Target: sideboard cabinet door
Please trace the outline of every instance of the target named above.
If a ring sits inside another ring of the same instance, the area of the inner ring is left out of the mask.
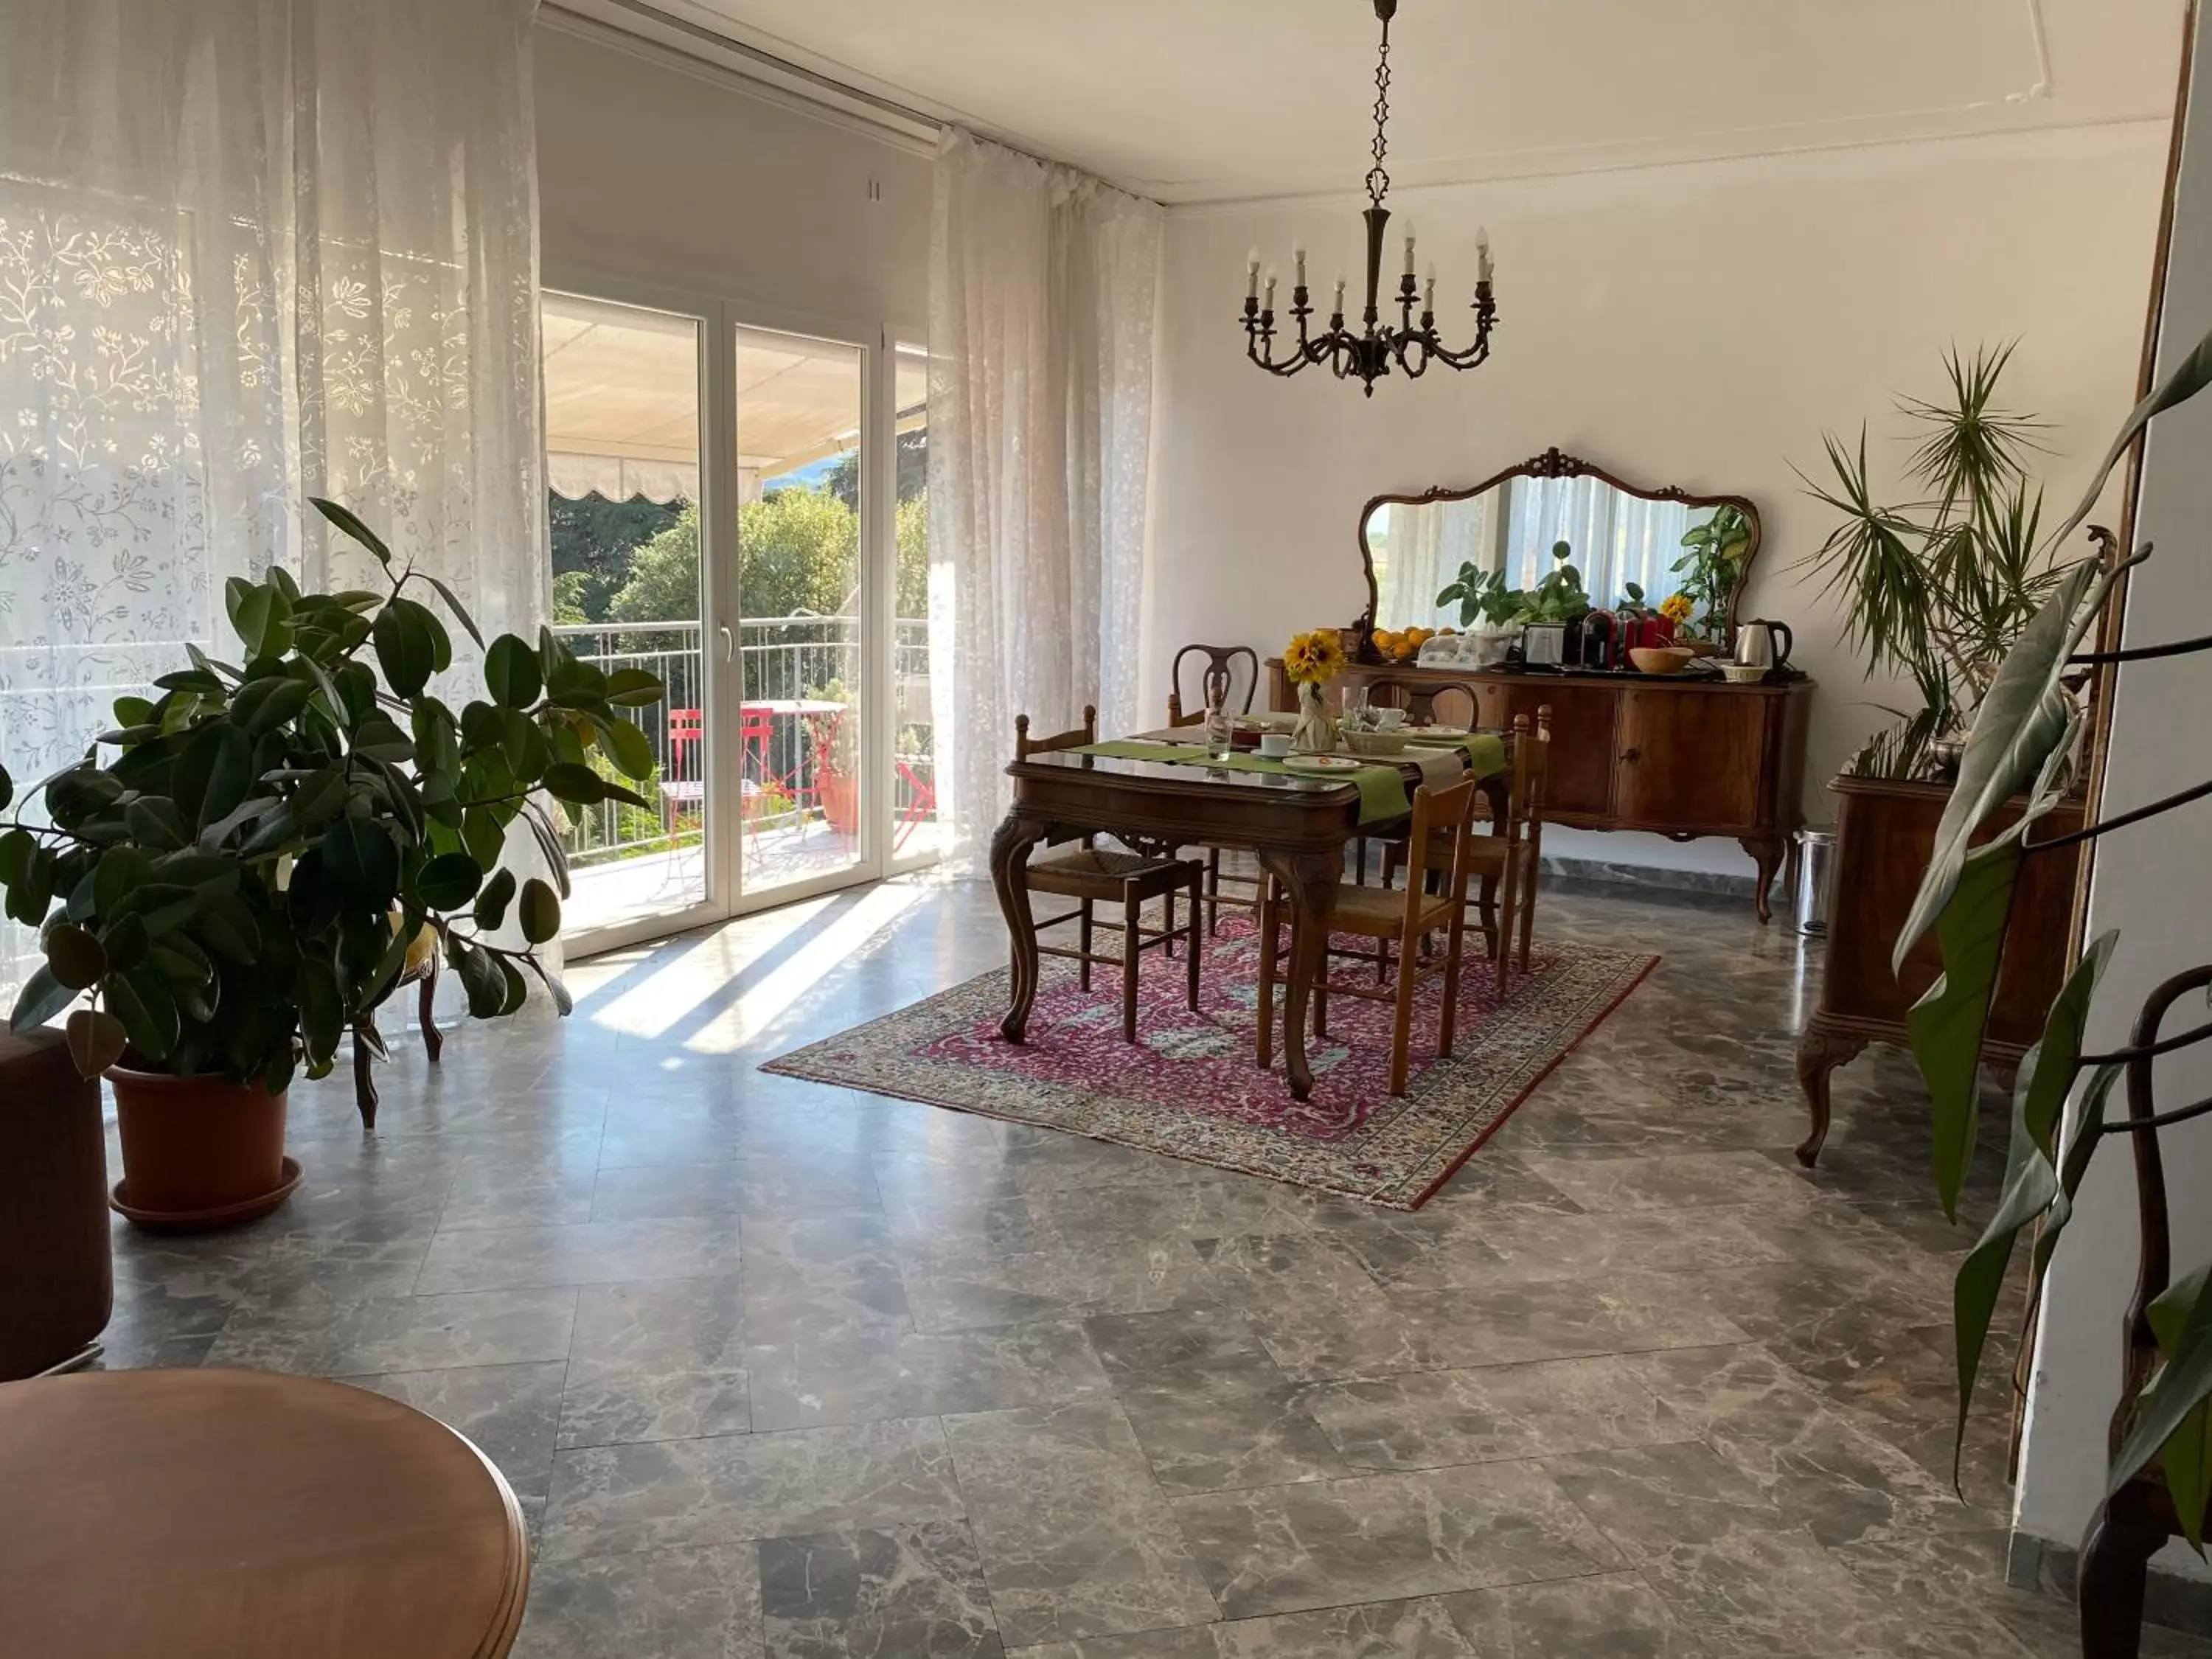
[[[1622,695],[1613,815],[1625,827],[1670,830],[1732,831],[1759,827],[1768,754],[1767,728],[1770,711],[1780,706],[1772,697],[1705,690],[1673,690],[1655,687],[1628,690]]]
[[[1480,679],[1480,724],[1486,728],[1510,730],[1516,715],[1526,714],[1533,728],[1540,708],[1549,706],[1554,741],[1546,791],[1546,816],[1548,821],[1596,824],[1610,817],[1613,811],[1614,727],[1620,693],[1614,685],[1581,684],[1539,677],[1499,677]]]

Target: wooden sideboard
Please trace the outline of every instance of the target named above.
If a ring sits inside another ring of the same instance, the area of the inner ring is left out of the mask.
[[[1549,705],[1554,740],[1546,798],[1546,821],[1578,829],[1650,831],[1680,842],[1718,836],[1736,839],[1756,864],[1759,918],[1770,919],[1769,890],[1800,827],[1806,731],[1813,683],[1808,678],[1741,686],[1704,678],[1662,678],[1632,675],[1476,672],[1354,663],[1328,689],[1334,703],[1346,685],[1393,682],[1443,721],[1510,728],[1515,717]],[[1293,711],[1296,694],[1278,659],[1268,659],[1272,708]]]
[[[1820,1155],[1831,1121],[1831,1074],[1873,1042],[1906,1043],[1905,1014],[1942,970],[1941,953],[1932,933],[1914,946],[1899,975],[1891,957],[1934,849],[1936,827],[1952,790],[1944,784],[1840,776],[1829,783],[1838,806],[1830,921],[1818,1005],[1801,1038],[1796,1066],[1810,1115],[1810,1130],[1796,1155],[1809,1168]],[[2079,848],[2069,847],[2027,860],[2014,902],[1982,1052],[1984,1062],[2001,1073],[2011,1071],[2042,1033],[2045,1014],[2064,981]],[[2083,803],[2073,798],[2060,803],[2031,834],[2035,841],[2066,835],[2082,827]],[[1990,817],[1973,839],[1978,845],[2014,823],[2026,801],[2015,797]]]

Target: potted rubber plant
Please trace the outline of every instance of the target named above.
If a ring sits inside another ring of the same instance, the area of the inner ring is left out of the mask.
[[[817,789],[825,821],[835,833],[848,838],[857,835],[860,817],[860,782],[856,735],[851,713],[852,695],[842,680],[833,679],[817,694],[823,701],[848,705],[842,713],[811,717],[805,736],[812,757]]]
[[[283,570],[226,585],[226,609],[241,648],[235,664],[187,645],[188,664],[155,681],[157,696],[119,698],[114,724],[80,760],[22,792],[0,770],[0,886],[7,916],[39,932],[44,959],[21,988],[11,1021],[21,1030],[68,1013],[65,1036],[80,1073],[109,1078],[116,1097],[124,1167],[116,1206],[136,1221],[172,1227],[224,1224],[273,1210],[299,1178],[283,1150],[286,1091],[296,1074],[327,1075],[347,1033],[366,1030],[416,951],[441,950],[479,1018],[514,1012],[535,975],[565,1015],[568,996],[537,949],[559,933],[566,863],[541,796],[575,805],[645,799],[587,763],[598,749],[628,778],[649,776],[653,757],[646,734],[617,711],[659,702],[661,681],[637,668],[602,672],[543,630],[536,645],[509,633],[488,642],[445,585],[405,564],[345,507],[318,499],[319,512],[383,566],[385,589],[307,594]],[[428,690],[454,655],[446,622],[416,594],[431,592],[481,648],[487,693],[456,712]],[[514,822],[527,824],[547,872],[522,879],[501,861]]]

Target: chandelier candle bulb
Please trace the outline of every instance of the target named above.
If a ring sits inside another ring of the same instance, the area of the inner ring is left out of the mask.
[[[1261,257],[1258,250],[1255,246],[1248,254],[1248,299],[1257,299],[1259,292],[1261,265]]]
[[[1266,277],[1264,297],[1262,307],[1263,313],[1271,313],[1273,308],[1273,301],[1277,282],[1276,275],[1271,270]]]
[[[1303,289],[1307,286],[1306,259],[1306,251],[1303,245],[1294,245],[1293,251],[1295,267],[1295,287]]]
[[[1404,275],[1410,277],[1415,274],[1416,267],[1415,237],[1412,224],[1408,221],[1404,239]]]
[[[1346,279],[1340,274],[1335,279],[1333,313],[1334,318],[1340,320],[1343,313],[1346,289]]]
[[[1476,248],[1478,262],[1478,282],[1486,283],[1491,280],[1492,272],[1492,258],[1486,228],[1479,227],[1476,240]]]

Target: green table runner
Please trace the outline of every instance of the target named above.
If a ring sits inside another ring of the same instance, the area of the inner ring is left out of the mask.
[[[1357,785],[1360,799],[1359,822],[1365,824],[1403,817],[1412,810],[1402,772],[1394,764],[1362,765],[1355,771],[1328,775],[1289,768],[1282,761],[1242,750],[1222,758],[1210,757],[1202,745],[1187,745],[1119,739],[1084,746],[1073,752],[1102,757],[1139,760],[1291,776],[1326,782],[1340,781]]]
[[[1486,778],[1505,770],[1506,757],[1503,736],[1496,732],[1476,731],[1462,738],[1431,738],[1422,736],[1420,728],[1414,728],[1409,734],[1414,746],[1449,746],[1460,748],[1467,754],[1469,771],[1478,778]]]

